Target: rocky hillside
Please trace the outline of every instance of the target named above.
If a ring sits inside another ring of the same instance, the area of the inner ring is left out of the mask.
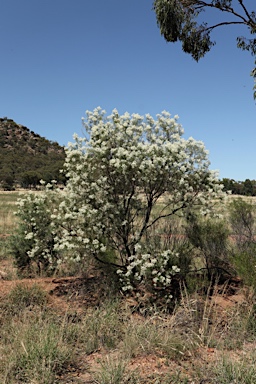
[[[63,182],[63,177],[59,172],[63,165],[65,157],[64,148],[60,146],[57,142],[53,142],[35,133],[26,127],[19,124],[5,117],[0,119],[0,186],[5,189],[12,189],[17,186],[28,188],[35,187],[42,178],[47,182],[54,179],[59,182]]]

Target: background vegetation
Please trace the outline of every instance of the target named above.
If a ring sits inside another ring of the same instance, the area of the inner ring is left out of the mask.
[[[252,196],[256,196],[256,180],[253,180],[247,179],[244,181],[236,181],[233,179],[223,178],[221,181],[224,186],[224,190],[226,191],[230,191],[232,194],[237,195]]]
[[[49,182],[54,179],[60,183],[64,182],[64,177],[58,172],[63,166],[65,155],[64,148],[60,146],[57,142],[52,142],[44,138],[25,127],[16,123],[12,119],[0,118],[0,185],[3,189],[12,190],[15,186],[19,186],[23,188],[31,188],[36,187],[41,179]]]

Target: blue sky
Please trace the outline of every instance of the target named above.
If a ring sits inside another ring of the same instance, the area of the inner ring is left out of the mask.
[[[217,44],[199,63],[183,52],[179,43],[174,44],[166,43],[160,34],[152,7],[153,0],[21,0],[2,0],[0,7],[1,20],[0,27],[0,117],[6,116],[47,138],[64,145],[73,140],[73,134],[83,135],[81,116],[100,105],[109,115],[114,107],[121,113],[125,112],[155,115],[166,109],[173,115],[178,114],[185,131],[185,137],[191,136],[204,142],[210,153],[211,169],[218,169],[221,177],[233,178],[237,180],[256,179],[256,106],[252,96],[253,80],[249,75],[255,61],[251,55],[236,48],[236,36],[246,34],[247,30],[243,27],[231,26],[216,30],[213,36]],[[249,9],[256,10],[255,0],[244,0]],[[219,17],[211,14],[210,18]]]

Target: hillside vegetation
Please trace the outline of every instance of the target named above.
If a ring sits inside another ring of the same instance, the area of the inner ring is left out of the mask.
[[[59,182],[63,182],[63,178],[59,172],[63,165],[65,157],[64,148],[60,146],[57,142],[52,142],[28,129],[28,128],[19,124],[8,118],[0,118],[0,186],[5,189],[13,189],[16,185],[26,188],[34,187],[39,183],[40,179],[44,179],[47,183],[53,179]]]

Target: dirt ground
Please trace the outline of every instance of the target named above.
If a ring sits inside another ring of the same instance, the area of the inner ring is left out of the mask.
[[[97,307],[100,303],[105,293],[103,288],[99,290],[98,276],[90,275],[86,277],[35,278],[27,279],[7,280],[6,276],[10,269],[10,265],[7,260],[0,263],[0,301],[18,284],[23,284],[27,286],[31,286],[37,284],[48,294],[50,307],[59,312],[64,314],[68,311],[82,313],[90,307]],[[177,361],[166,362],[165,356],[147,355],[142,355],[130,360],[128,367],[130,371],[139,371],[141,376],[149,377],[149,373],[153,375],[156,374],[160,375],[171,371],[174,373],[180,372],[181,377],[187,377],[187,383],[194,384],[199,384],[214,383],[208,380],[206,376],[202,381],[194,381],[191,374],[192,367],[203,371],[207,365],[218,360],[220,353],[217,349],[199,345],[192,355]],[[85,384],[95,383],[89,371],[94,371],[99,366],[99,362],[102,357],[105,357],[107,352],[102,349],[89,355],[85,355],[80,358],[80,363],[74,367],[70,366],[62,376],[58,378],[57,383],[66,384],[70,383]],[[245,299],[243,291],[237,288],[232,290],[225,295],[221,294],[216,294],[213,299],[218,312],[218,316],[225,318],[225,311],[229,308],[242,304]],[[227,352],[232,359],[238,358],[241,351],[232,351]],[[146,379],[145,383],[161,383],[161,381]],[[256,347],[254,344],[249,343],[246,347],[248,351]],[[114,357],[115,351],[111,352]]]

